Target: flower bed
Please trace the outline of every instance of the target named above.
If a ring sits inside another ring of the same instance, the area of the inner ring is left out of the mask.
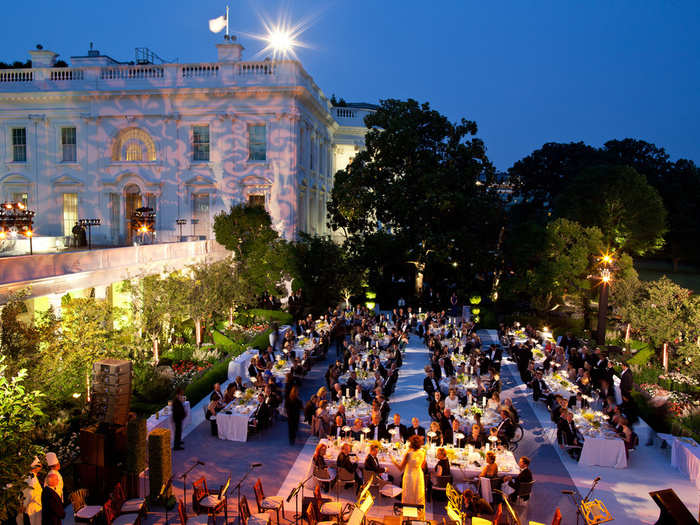
[[[183,360],[184,361],[175,362],[171,365],[174,375],[174,388],[183,388],[190,384],[197,375],[211,367],[211,365],[200,365],[193,361],[189,361]]]

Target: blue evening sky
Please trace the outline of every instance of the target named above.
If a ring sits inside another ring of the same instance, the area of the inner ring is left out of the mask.
[[[318,1],[230,0],[232,33],[263,33],[262,14],[275,21],[285,11],[293,21],[312,19],[309,29],[299,38],[311,48],[298,50],[301,61],[323,91],[353,101],[375,102],[383,98],[414,98],[425,101],[454,120],[464,117],[476,121],[493,163],[502,171],[547,141],[584,141],[597,147],[610,138],[637,137],[665,147],[673,159],[685,157],[700,163],[700,1],[696,0],[453,0],[352,0]],[[29,2],[8,2],[3,8],[2,61],[27,60],[27,51],[38,43],[66,58],[86,54],[90,40],[98,50],[119,60],[133,60],[135,46],[147,46],[166,59],[178,57],[181,62],[215,61],[215,45],[222,37],[209,32],[207,20],[224,13],[225,0],[64,0],[36,0]],[[240,37],[250,59],[264,44],[247,36]]]

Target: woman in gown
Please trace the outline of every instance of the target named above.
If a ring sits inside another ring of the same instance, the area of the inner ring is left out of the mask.
[[[425,484],[423,470],[426,463],[426,452],[422,448],[423,440],[421,436],[415,435],[409,439],[409,451],[405,454],[403,459],[400,463],[392,459],[392,461],[399,470],[403,472],[402,493],[402,504],[422,505],[422,508],[418,511],[419,519],[423,520],[425,516]]]

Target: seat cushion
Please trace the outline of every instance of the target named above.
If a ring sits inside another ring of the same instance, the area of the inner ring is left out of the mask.
[[[267,525],[270,521],[270,519],[268,515],[266,518],[262,518],[256,517],[261,515],[257,514],[255,515],[251,515],[248,519],[247,524],[250,525]]]
[[[391,484],[386,483],[380,490],[380,494],[386,497],[394,498],[402,493],[402,488]]]
[[[267,508],[276,508],[282,506],[283,502],[283,498],[276,496],[265,497],[262,503],[262,507]]]
[[[102,511],[102,506],[83,506],[79,511],[74,514],[75,518],[80,519],[92,519]]]
[[[203,507],[210,508],[214,508],[223,502],[223,499],[218,497],[218,495],[210,495],[206,496],[199,501],[199,505]]]
[[[139,520],[139,513],[128,513],[126,514],[122,514],[120,515],[112,521],[112,525],[132,525]]]
[[[321,514],[326,515],[337,515],[342,512],[343,504],[342,502],[338,502],[330,501],[332,502],[327,502],[322,505],[320,510]]]
[[[143,507],[145,503],[145,499],[141,498],[134,498],[136,499],[131,499],[124,502],[121,508],[121,513],[128,513],[139,512]]]

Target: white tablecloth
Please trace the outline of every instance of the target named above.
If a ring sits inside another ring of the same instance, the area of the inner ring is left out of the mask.
[[[673,441],[671,459],[671,464],[682,472],[688,475],[690,480],[695,483],[696,487],[700,490],[700,446],[693,440],[689,438],[682,438],[676,437]]]
[[[216,418],[218,430],[218,437],[221,439],[245,442],[247,438],[248,423],[251,415],[255,413],[256,403],[252,401],[248,404],[243,406],[237,406],[236,401],[218,413]]]
[[[245,382],[248,377],[248,367],[252,358],[253,357],[258,355],[258,350],[250,348],[234,359],[230,361],[228,368],[228,378],[231,382],[238,376],[242,377]]]
[[[171,412],[170,407],[166,407],[159,411],[157,419],[155,413],[147,419],[147,432],[149,433],[156,428],[169,428],[171,431],[171,441],[174,441],[174,425]],[[186,413],[185,419],[183,421],[183,429],[187,427],[191,421],[190,406],[189,401],[185,401],[184,406]]]
[[[579,464],[590,466],[594,465],[599,466],[619,468],[627,468],[627,459],[623,440],[619,439],[614,439],[596,438],[587,436],[585,438],[579,461]]]

